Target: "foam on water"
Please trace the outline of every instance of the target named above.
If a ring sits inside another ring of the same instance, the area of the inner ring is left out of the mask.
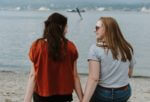
[[[141,12],[150,13],[150,8],[142,7],[141,10]]]
[[[42,11],[49,11],[50,9],[46,7],[41,7],[37,10]]]
[[[100,7],[95,10],[101,11],[104,11],[106,9],[104,7]]]

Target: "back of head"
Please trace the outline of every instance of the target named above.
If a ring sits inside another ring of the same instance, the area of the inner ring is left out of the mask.
[[[65,50],[67,46],[67,39],[65,37],[65,33],[64,31],[67,24],[67,18],[64,16],[58,13],[55,13],[51,14],[45,22],[45,27],[43,35],[43,39],[46,39],[48,43],[48,52],[49,58],[50,56],[53,60],[57,61],[63,59],[64,55],[65,57],[65,53],[66,51]]]
[[[127,42],[123,36],[123,35],[116,20],[114,18],[110,17],[101,17],[100,20],[102,21],[105,31],[105,35],[104,39],[108,47],[108,49],[110,49],[112,53],[114,59],[117,59],[121,57],[121,60],[124,61],[128,60],[130,61],[132,57],[133,49],[131,45]]]

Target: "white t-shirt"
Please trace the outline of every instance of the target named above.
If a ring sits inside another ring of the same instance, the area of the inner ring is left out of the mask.
[[[132,59],[129,63],[128,59],[126,62],[124,62],[120,60],[115,60],[113,59],[111,51],[109,49],[108,53],[104,51],[105,50],[101,47],[96,46],[96,44],[93,44],[90,49],[88,57],[88,60],[94,60],[99,61],[101,66],[100,69],[100,76],[99,85],[104,87],[113,88],[111,87],[115,88],[124,86],[128,84],[129,84],[129,79],[128,72],[129,68],[133,68],[135,63],[136,63],[134,56],[132,56]]]

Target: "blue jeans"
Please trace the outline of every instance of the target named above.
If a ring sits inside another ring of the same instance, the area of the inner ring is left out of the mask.
[[[129,84],[128,87],[126,90],[118,89],[108,89],[110,90],[100,87],[99,84],[96,88],[96,89],[92,97],[90,102],[128,102],[126,101],[130,98],[131,94],[131,88]]]

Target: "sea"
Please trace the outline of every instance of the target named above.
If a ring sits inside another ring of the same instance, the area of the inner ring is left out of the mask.
[[[7,2],[3,0],[0,3],[0,71],[23,71],[28,72],[31,68],[32,63],[29,59],[28,55],[30,47],[33,41],[42,36],[44,27],[44,22],[52,13],[56,12],[60,13],[64,15],[68,18],[68,32],[66,36],[69,40],[73,41],[77,47],[79,55],[78,62],[78,72],[84,74],[88,74],[88,65],[87,58],[90,46],[95,43],[95,31],[94,33],[96,23],[99,18],[105,16],[109,16],[113,17],[117,20],[126,40],[130,42],[134,49],[135,55],[136,63],[134,67],[134,76],[150,76],[150,1],[146,0],[133,0],[132,2],[123,0],[125,2],[114,2],[113,0],[109,0],[112,2],[106,2],[106,0],[91,2],[87,0],[81,2],[80,0],[74,0],[76,1],[71,0],[69,1],[65,0],[61,3],[57,0],[52,3],[50,1],[46,0],[47,2],[40,0],[35,1],[31,0],[33,2],[26,2],[22,3],[16,0],[16,3]],[[78,7],[80,10],[84,10],[86,12],[81,12],[82,20],[77,12],[68,12]]]

